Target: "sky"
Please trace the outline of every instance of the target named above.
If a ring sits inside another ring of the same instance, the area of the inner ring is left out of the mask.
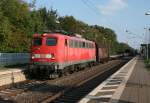
[[[150,15],[145,16],[145,12],[150,12],[150,1],[148,0],[36,0],[36,8],[40,8],[45,7],[48,9],[52,8],[56,10],[60,16],[72,15],[73,16],[78,20],[80,20],[90,25],[98,25],[110,28],[114,30],[116,32],[118,41],[127,43],[134,48],[139,48],[141,43],[145,43],[149,41],[150,41],[148,34],[150,35],[149,31],[148,33],[148,29],[150,26]],[[25,0],[30,3],[33,0]],[[143,28],[148,28],[146,29]]]

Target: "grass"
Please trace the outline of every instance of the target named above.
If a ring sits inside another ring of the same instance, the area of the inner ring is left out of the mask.
[[[146,60],[144,60],[144,62],[148,71],[150,72],[150,59]]]

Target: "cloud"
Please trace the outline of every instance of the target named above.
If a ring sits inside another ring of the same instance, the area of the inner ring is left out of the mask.
[[[127,6],[127,2],[126,4],[125,0],[109,0],[107,4],[103,6],[104,5],[100,5],[99,8],[102,15],[111,15],[115,13],[115,12],[120,10],[126,7]]]

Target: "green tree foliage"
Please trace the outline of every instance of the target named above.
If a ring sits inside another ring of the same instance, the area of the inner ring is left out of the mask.
[[[32,34],[37,33],[41,33],[45,30],[54,30],[61,29],[66,31],[69,33],[77,33],[82,35],[83,37],[97,42],[98,44],[103,45],[108,48],[109,48],[110,53],[113,54],[120,53],[125,51],[125,48],[129,48],[129,46],[123,43],[118,43],[117,39],[116,34],[113,30],[109,28],[105,28],[101,26],[95,25],[89,25],[81,21],[77,20],[72,16],[66,16],[62,17],[58,16],[57,11],[52,9],[48,11],[45,7],[37,10],[33,9],[31,10],[30,6],[25,1],[19,0],[0,0],[0,23],[1,21],[0,28],[0,52],[29,52],[30,50],[31,38]]]
[[[1,33],[0,38],[3,38],[3,40],[1,40],[2,44],[1,48],[0,46],[0,51],[8,52],[6,51],[13,52],[20,52],[24,50],[26,51],[30,48],[25,44],[27,44],[29,40],[28,41],[27,35],[30,30],[29,26],[30,24],[28,20],[30,19],[30,16],[29,9],[26,3],[24,3],[18,0],[1,0],[0,3],[1,17],[0,15],[1,21],[2,21],[0,25]]]
[[[10,27],[11,29],[10,24],[7,17],[4,17],[2,12],[0,10],[0,23],[1,21],[0,26],[0,46],[1,44],[0,49],[3,50],[4,50],[5,47],[4,47],[6,44],[7,40],[8,42],[8,37],[11,33],[11,31]],[[4,44],[5,42],[5,45]]]
[[[59,19],[61,27],[61,29],[62,29],[70,33],[82,33],[82,31],[84,28],[85,24],[80,21],[76,20],[73,16],[67,16],[63,17],[60,17]]]

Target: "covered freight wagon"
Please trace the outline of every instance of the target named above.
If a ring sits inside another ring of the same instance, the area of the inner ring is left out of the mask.
[[[106,46],[99,44],[96,43],[96,61],[99,62],[103,63],[108,61],[109,59],[109,55],[108,48]]]

